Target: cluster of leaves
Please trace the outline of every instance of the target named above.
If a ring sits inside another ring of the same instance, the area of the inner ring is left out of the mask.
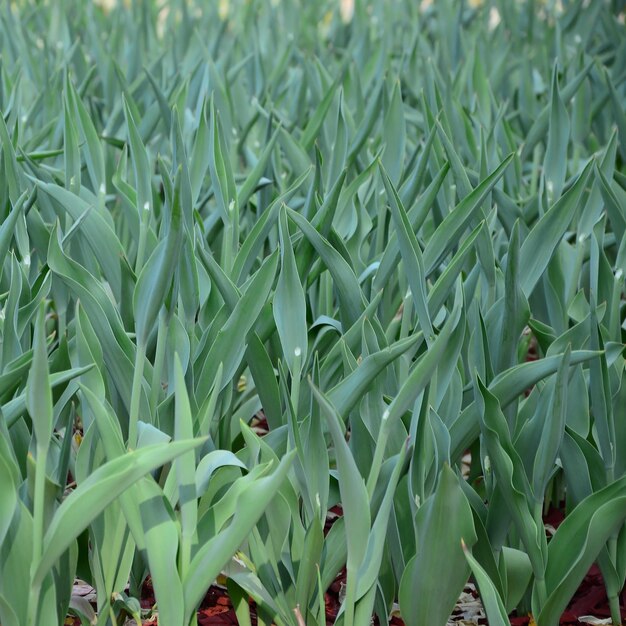
[[[138,0],[106,10],[83,0],[4,3],[0,11],[0,307],[0,622],[5,626],[61,624],[69,609],[85,623],[116,624],[123,612],[140,618],[137,598],[146,575],[151,575],[161,624],[194,625],[196,610],[211,582],[223,573],[241,624],[250,624],[248,598],[255,599],[259,623],[325,625],[324,593],[345,565],[347,582],[337,623],[368,626],[373,613],[386,624],[396,601],[410,626],[444,626],[462,588],[473,573],[492,626],[507,624],[510,611],[532,612],[540,626],[554,626],[592,563],[600,564],[615,624],[626,571],[626,393],[623,349],[626,253],[626,36],[618,2],[572,0],[562,3],[439,0],[431,5],[391,0],[352,3],[254,0],[225,2]],[[541,515],[551,505],[564,508],[567,518],[548,541]],[[71,594],[77,576],[96,587],[97,611]],[[328,510],[340,503],[343,513],[326,533]]]

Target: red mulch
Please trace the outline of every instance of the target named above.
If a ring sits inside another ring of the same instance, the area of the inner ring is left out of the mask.
[[[610,617],[610,613],[605,589],[600,571],[595,564],[586,576],[567,609],[561,617],[560,622],[560,626],[580,626],[578,619],[579,616],[589,615],[600,618],[606,618]],[[523,617],[512,617],[510,620],[512,626],[525,626],[529,624],[529,618],[525,616]],[[622,620],[626,620],[626,608],[622,602],[621,610]]]
[[[217,587],[211,587],[204,600],[198,612],[198,622],[199,626],[228,626],[232,625],[236,626],[238,623],[232,604],[225,590]],[[256,615],[254,615],[253,624],[256,624]]]
[[[575,596],[560,621],[561,626],[580,626],[578,616],[591,615],[601,618],[610,617],[606,595],[601,575],[599,569],[594,565],[584,580]],[[212,586],[207,594],[198,614],[198,620],[199,626],[236,626],[238,622],[234,610],[225,590],[220,587]],[[332,624],[338,612],[340,603],[338,599],[341,587],[345,582],[345,568],[333,583],[325,597],[327,623]],[[529,622],[529,616],[514,617],[509,618],[512,626],[527,626]],[[154,597],[148,597],[142,601],[142,606],[149,609],[154,603]],[[394,626],[403,626],[403,621],[397,617],[393,617],[390,623]],[[256,616],[253,603],[251,603],[252,624],[256,624]],[[626,621],[626,607],[622,606],[622,617]],[[150,587],[148,582],[146,590]]]

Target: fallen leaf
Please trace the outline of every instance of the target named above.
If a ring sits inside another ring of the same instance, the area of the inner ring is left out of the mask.
[[[612,618],[598,618],[593,616],[585,615],[578,617],[578,621],[582,623],[597,625],[612,625]]]

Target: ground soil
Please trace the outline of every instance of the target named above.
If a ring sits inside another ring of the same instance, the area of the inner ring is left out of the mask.
[[[598,567],[594,565],[586,576],[560,621],[561,626],[580,626],[579,617],[590,616],[602,619],[610,617],[607,599],[601,574]],[[220,586],[212,586],[204,599],[198,614],[198,626],[238,625],[236,615],[225,589]],[[329,626],[333,623],[340,606],[339,596],[345,583],[345,569],[337,577],[325,595],[326,617]],[[564,517],[560,511],[552,509],[545,517],[545,523],[556,529]],[[142,607],[148,609],[154,605],[154,598],[151,586],[148,579],[143,589],[145,596],[142,600]],[[511,618],[511,626],[528,626],[531,619],[527,616],[513,616]],[[326,528],[326,532],[338,516],[342,514],[341,507],[333,507]],[[626,624],[626,591],[622,598],[622,617]],[[404,622],[398,617],[393,616],[391,622],[392,626],[403,626]],[[256,625],[256,615],[254,611],[254,603],[250,603],[253,624]],[[485,620],[479,620],[479,624],[487,624]],[[469,622],[457,622],[467,624]]]

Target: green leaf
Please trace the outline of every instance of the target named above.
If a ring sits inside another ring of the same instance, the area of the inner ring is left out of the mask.
[[[31,200],[34,200],[35,192],[31,192],[31,197],[27,200],[28,195],[26,190],[19,198],[8,214],[4,219],[0,227],[0,267],[3,267],[8,252],[12,241],[16,233],[16,228],[17,222],[23,212],[25,204],[30,204]]]
[[[115,294],[119,294],[121,290],[121,279],[120,258],[124,255],[124,251],[110,221],[91,204],[73,193],[54,184],[37,181],[38,188],[52,198],[58,209],[59,218],[65,219],[67,213],[71,216],[80,232],[85,238],[104,275],[108,281]]]
[[[391,208],[392,217],[395,225],[401,254],[414,302],[420,326],[429,347],[434,340],[434,334],[428,308],[427,299],[426,279],[421,248],[413,231],[404,208],[389,176],[381,162],[381,171],[387,195]]]
[[[359,471],[343,434],[342,423],[335,408],[323,394],[310,383],[315,399],[319,404],[326,421],[334,443],[339,475],[339,484],[344,515],[346,522],[347,534],[346,538],[348,549],[348,568],[353,571],[361,564],[367,547],[367,539],[370,529],[369,502],[364,480]]]
[[[589,179],[594,161],[590,161],[574,183],[541,218],[534,226],[522,244],[520,252],[520,263],[524,270],[521,277],[521,286],[525,295],[529,297],[546,269],[551,258],[557,246],[562,239],[576,213],[580,208],[581,197]]]
[[[463,549],[465,557],[470,567],[478,585],[480,595],[490,626],[510,626],[510,622],[502,600],[494,584],[491,580],[486,572],[474,558],[463,542]]]
[[[222,388],[229,384],[244,355],[249,333],[257,321],[262,309],[266,302],[275,276],[279,255],[275,253],[266,259],[261,267],[251,280],[246,290],[235,306],[225,325],[218,332],[214,342],[211,346],[204,364],[201,370],[196,391],[197,398],[203,400],[207,397],[220,363],[223,363],[224,370]]]
[[[206,590],[248,535],[257,522],[285,479],[294,457],[295,450],[285,456],[273,473],[259,478],[248,484],[237,497],[234,517],[226,529],[211,539],[198,550],[193,559],[183,582],[185,602],[185,620],[188,621],[205,594]]]
[[[302,610],[310,605],[317,580],[317,574],[321,561],[324,538],[322,523],[319,517],[315,516],[311,521],[310,525],[306,532],[304,543],[302,556],[299,563],[296,584],[296,606],[302,607]]]
[[[147,152],[138,130],[128,102],[124,96],[123,100],[124,114],[130,147],[130,155],[133,166],[136,188],[136,205],[138,214],[143,215],[144,210],[149,214],[154,211],[154,204],[152,196],[151,173],[151,168]]]
[[[418,510],[415,518],[417,542],[417,553],[407,564],[400,585],[399,594],[400,610],[407,626],[445,626],[463,588],[469,576],[470,568],[466,562],[461,543],[462,539],[470,548],[476,540],[470,506],[459,484],[459,479],[449,466],[444,466],[435,492]],[[444,579],[447,584],[440,584]]]
[[[125,517],[138,549],[145,551],[157,602],[160,602],[159,613],[162,619],[167,619],[169,623],[179,623],[183,619],[184,603],[181,580],[178,571],[172,568],[172,563],[176,562],[179,546],[179,527],[173,518],[170,506],[161,489],[152,477],[147,476],[132,484],[120,494],[120,504]],[[82,392],[86,397],[95,419],[107,456],[111,460],[124,457],[125,453],[123,437],[115,416],[90,389],[83,387]]]
[[[38,445],[47,450],[53,429],[53,413],[52,394],[48,366],[48,356],[45,332],[45,305],[41,302],[36,319],[33,346],[33,359],[26,388],[26,407],[31,417],[35,438]]]
[[[34,582],[40,582],[71,543],[100,513],[128,487],[152,470],[169,462],[178,456],[202,444],[204,439],[195,439],[190,441],[183,441],[166,444],[159,444],[147,447],[109,461],[97,469],[68,496],[57,510],[47,529],[44,539],[43,555],[34,569]]]
[[[389,106],[383,123],[382,136],[385,143],[385,149],[381,158],[382,163],[385,171],[389,173],[389,177],[393,185],[398,185],[403,171],[404,153],[406,130],[406,125],[402,99],[400,81],[395,81]]]
[[[341,317],[346,327],[351,326],[358,318],[365,307],[364,297],[352,268],[337,250],[302,216],[296,212],[288,209],[288,215],[296,224],[315,249],[332,276],[337,290],[337,296],[339,300]]]
[[[447,175],[450,168],[447,162],[440,170],[407,213],[411,228],[415,232],[419,230],[426,219]],[[396,269],[401,255],[395,230],[390,236],[374,278],[372,287],[375,293],[382,290],[388,283]],[[406,200],[402,198],[403,205]],[[400,191],[400,196],[404,195]]]
[[[358,572],[358,576],[356,596],[359,600],[373,587],[375,587],[380,574],[381,565],[385,546],[389,520],[398,483],[403,472],[408,451],[408,439],[401,449],[399,454],[393,461],[393,470],[389,481],[385,486],[384,496],[378,510],[368,538],[366,551]]]
[[[594,561],[610,536],[623,525],[626,515],[626,478],[622,478],[600,491],[589,496],[571,512],[557,530],[548,547],[548,558],[546,572],[548,599],[537,619],[544,626],[556,626],[562,613]]]
[[[555,387],[549,414],[551,418],[546,420],[534,461],[533,470],[533,491],[538,502],[543,502],[546,487],[554,470],[556,459],[564,437],[567,409],[567,378],[569,374],[571,348],[568,344],[557,373]]]
[[[419,395],[425,388],[434,374],[441,360],[446,356],[447,346],[455,330],[459,327],[460,332],[464,332],[464,324],[459,324],[462,314],[462,299],[460,287],[455,296],[454,306],[445,324],[437,336],[431,347],[427,351],[417,362],[408,376],[387,410],[386,420],[392,425],[406,411],[410,409]]]
[[[215,110],[213,99],[210,100],[210,118],[209,123],[210,127],[209,142],[209,169],[214,191],[218,205],[218,208],[225,223],[231,223],[231,202],[237,204],[237,194],[231,165],[228,156],[225,152],[224,144],[221,134],[219,126],[218,116]]]
[[[66,92],[70,103],[75,112],[84,142],[84,151],[85,159],[92,186],[92,190],[96,193],[104,194],[105,176],[105,166],[103,152],[101,143],[89,113],[68,77],[66,84]]]
[[[16,473],[13,459],[7,458],[0,456],[0,544],[2,543],[8,531],[16,509],[18,500],[17,495]],[[3,454],[5,450],[0,450]]]
[[[497,481],[497,488],[502,495],[521,539],[532,563],[535,574],[545,570],[545,538],[543,527],[539,528],[529,508],[530,488],[521,459],[513,445],[508,426],[497,399],[483,384],[480,379],[476,377],[476,399],[478,403],[482,434],[489,460]]]
[[[175,459],[173,468],[175,473],[179,496],[178,501],[181,517],[181,553],[180,557],[181,571],[185,571],[191,558],[191,552],[196,530],[198,515],[197,504],[195,451],[192,449]],[[174,359],[175,416],[175,440],[190,440],[194,434],[194,425],[182,366],[177,352]]]
[[[273,312],[276,325],[283,349],[284,358],[293,377],[299,377],[307,360],[308,343],[305,294],[298,273],[295,259],[290,239],[286,212],[284,206],[280,213],[279,224],[281,251],[281,266],[273,302]]]
[[[498,375],[491,383],[489,387],[490,392],[497,398],[503,410],[521,394],[541,380],[557,371],[560,363],[560,355],[553,355],[533,362],[529,362],[518,365]],[[468,449],[480,433],[478,409],[476,403],[470,403],[450,427],[451,443],[451,460],[458,460],[464,451]],[[572,351],[570,365],[574,366],[598,357],[598,352],[582,350]]]
[[[138,345],[145,346],[150,333],[154,326],[160,310],[173,287],[174,276],[177,269],[183,241],[184,228],[180,192],[180,175],[177,175],[173,202],[167,235],[157,246],[142,269],[137,281],[133,296],[133,305],[135,316],[135,325]]]
[[[506,586],[507,590],[506,599],[506,606],[507,612],[512,612],[519,604],[527,589],[532,576],[532,567],[528,555],[523,551],[503,545],[500,557],[501,566],[506,576]]]
[[[513,159],[513,153],[503,160],[501,164],[447,215],[428,241],[424,250],[424,264],[427,277],[435,270],[453,245],[455,245],[475,214],[479,211],[485,199],[503,175],[506,169]]]
[[[336,92],[341,80],[341,76],[338,76],[326,92],[323,99],[315,110],[308,123],[303,130],[299,143],[306,152],[310,149],[318,134],[319,130],[325,119]]]
[[[358,569],[363,561],[367,550],[370,531],[369,497],[364,480],[358,469],[354,458],[345,439],[343,431],[343,424],[336,410],[324,395],[310,381],[310,386],[326,420],[333,440],[339,476],[339,486],[346,531],[347,559],[347,589],[346,593],[347,619],[349,624],[354,610],[354,605],[358,597]]]
[[[355,370],[349,374],[327,393],[328,400],[336,407],[338,413],[342,418],[346,417],[351,409],[360,401],[370,388],[376,377],[401,356],[417,345],[422,339],[422,335],[416,334],[415,335],[402,339],[388,347],[366,356]]]
[[[567,147],[569,142],[570,124],[569,117],[559,91],[557,66],[556,62],[553,71],[552,86],[550,98],[550,117],[546,151],[544,161],[544,174],[549,198],[554,201],[560,198],[566,176],[567,166]]]

